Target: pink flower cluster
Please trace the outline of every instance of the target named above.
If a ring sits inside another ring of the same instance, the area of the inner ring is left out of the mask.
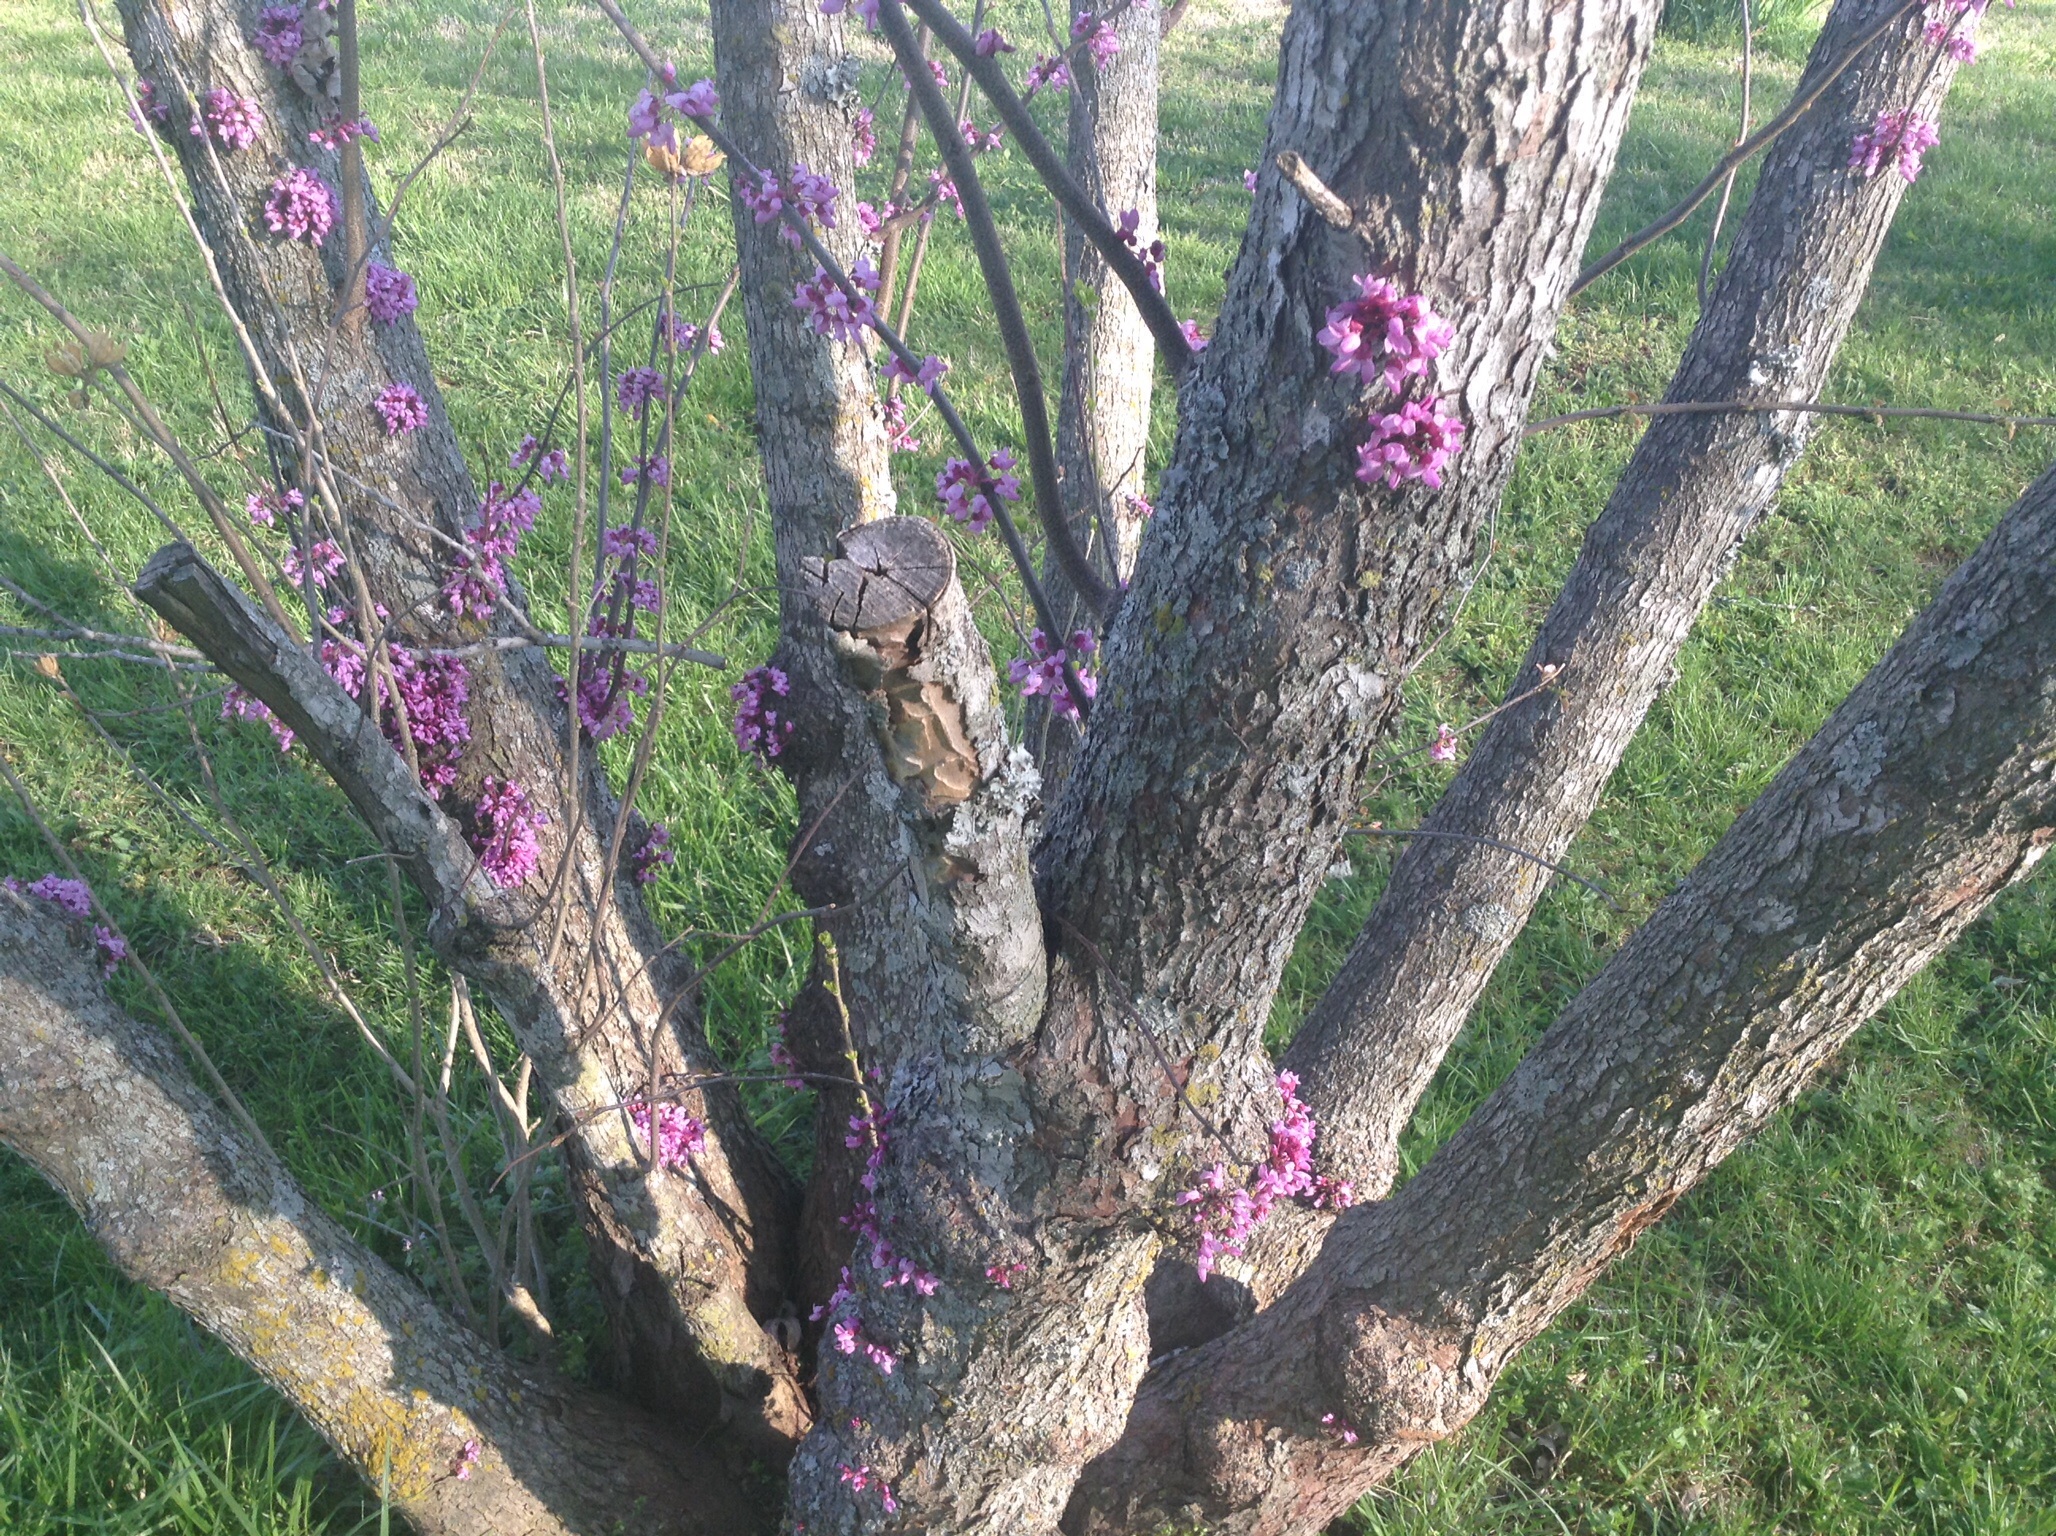
[[[849,1150],[866,1149],[866,1166],[858,1181],[861,1191],[841,1223],[856,1232],[859,1248],[884,1289],[904,1287],[923,1297],[935,1295],[940,1285],[939,1278],[906,1256],[895,1251],[882,1228],[875,1200],[887,1146],[891,1111],[875,1105],[865,1113],[850,1116],[845,1144]],[[830,1343],[843,1355],[863,1354],[882,1374],[892,1374],[898,1356],[866,1336],[855,1310],[857,1297],[849,1267],[845,1266],[830,1300],[812,1312],[813,1321],[831,1320]]]
[[[886,1479],[867,1465],[852,1467],[846,1463],[838,1463],[840,1481],[859,1494],[874,1486],[879,1493],[882,1512],[888,1515],[895,1514],[899,1506]]]
[[[457,762],[471,737],[464,711],[468,700],[468,669],[460,657],[417,652],[407,646],[387,644],[399,708],[393,706],[382,679],[375,693],[380,727],[397,752],[403,752],[400,712],[404,708],[407,737],[412,741],[423,787],[438,796],[454,782]],[[324,641],[320,652],[325,669],[351,696],[361,698],[366,674],[364,647],[354,639],[332,638]],[[349,615],[339,608],[329,610],[329,624],[341,628]]]
[[[0,883],[10,892],[35,898],[55,906],[74,922],[88,919],[92,912],[90,892],[84,882],[62,877],[52,871],[25,886],[16,877],[10,876]],[[103,924],[94,923],[92,936],[102,964],[102,977],[111,976],[129,952],[125,940],[112,929]]]
[[[847,291],[818,265],[811,280],[802,281],[795,289],[794,304],[806,317],[810,328],[844,343],[857,339],[865,329],[877,322],[873,300],[882,279],[867,257],[858,259],[850,270],[851,290]]]
[[[1020,500],[1020,480],[1010,472],[1017,461],[1009,449],[995,449],[982,468],[963,458],[950,458],[934,480],[946,514],[975,533],[983,531],[997,516],[994,500],[1012,502]]]
[[[411,385],[403,381],[396,381],[386,386],[374,400],[373,405],[383,422],[387,436],[397,436],[412,432],[428,424],[429,415],[425,402]]]
[[[1358,296],[1330,309],[1316,340],[1334,356],[1333,374],[1354,373],[1367,384],[1381,377],[1387,389],[1399,391],[1411,377],[1425,377],[1431,364],[1454,340],[1453,326],[1436,314],[1422,295],[1401,293],[1392,283],[1374,274],[1354,278],[1359,287]]]
[[[974,40],[974,50],[978,57],[992,58],[1001,53],[1016,52],[1014,46],[1006,41],[1001,33],[995,28],[986,28],[977,34]]]
[[[705,1126],[676,1103],[664,1102],[656,1107],[656,1157],[659,1168],[685,1170],[691,1157],[702,1154],[705,1147]],[[627,1112],[636,1134],[646,1148],[650,1143],[651,1109],[647,1102],[635,1101],[627,1104]]]
[[[639,94],[627,115],[630,138],[644,141],[652,148],[676,152],[678,147],[676,121],[712,117],[719,111],[719,96],[711,81],[702,79],[683,90],[668,90],[659,96],[646,89]],[[667,64],[665,85],[675,85],[676,68]]]
[[[246,498],[246,513],[253,526],[273,527],[280,511],[297,513],[304,507],[304,497],[298,489],[287,489],[282,494],[269,487],[249,494]]]
[[[406,273],[373,259],[367,263],[365,278],[365,299],[367,311],[373,321],[383,324],[391,324],[414,312],[418,306],[418,297],[413,279]]]
[[[1012,1291],[1014,1278],[1025,1271],[1028,1266],[1022,1262],[998,1263],[986,1266],[984,1272],[987,1279],[1001,1290]]]
[[[907,383],[915,385],[924,391],[932,393],[935,387],[950,371],[950,363],[935,354],[929,354],[917,365],[911,365],[895,354],[889,356],[882,370],[884,378],[890,383]]]
[[[1312,1151],[1318,1132],[1311,1112],[1297,1097],[1298,1078],[1291,1072],[1280,1072],[1275,1079],[1284,1103],[1284,1115],[1271,1123],[1268,1157],[1255,1171],[1246,1188],[1231,1181],[1225,1165],[1216,1162],[1201,1175],[1197,1184],[1177,1197],[1177,1204],[1193,1206],[1193,1220],[1200,1230],[1195,1266],[1201,1281],[1207,1279],[1224,1255],[1240,1256],[1248,1236],[1270,1215],[1278,1199],[1297,1198],[1318,1206],[1339,1209],[1350,1204],[1354,1194],[1349,1184],[1313,1174]]]
[[[470,1481],[481,1459],[483,1450],[482,1444],[477,1438],[470,1438],[464,1441],[453,1464],[453,1476],[460,1481]]]
[[[338,153],[348,144],[359,139],[367,139],[373,142],[380,142],[378,130],[370,118],[360,114],[357,118],[349,120],[338,119],[320,128],[310,131],[308,135],[309,143]]]
[[[1458,754],[1458,745],[1455,731],[1449,724],[1443,723],[1438,726],[1436,737],[1429,747],[1428,752],[1431,761],[1445,764],[1455,761]]]
[[[635,883],[645,885],[654,882],[661,868],[675,864],[675,851],[670,847],[671,833],[667,825],[662,822],[651,823],[643,843],[630,858],[630,874]]]
[[[732,728],[739,751],[766,759],[779,756],[795,730],[794,722],[781,716],[774,701],[790,694],[789,676],[777,667],[766,665],[750,669],[729,691],[736,705]]]
[[[1360,1437],[1358,1432],[1348,1419],[1332,1412],[1323,1415],[1320,1422],[1336,1434],[1345,1446],[1357,1445]]]
[[[596,579],[590,598],[586,634],[594,638],[632,638],[637,610],[654,611],[659,603],[656,583],[638,576],[639,559],[656,554],[657,536],[648,529],[630,523],[606,529],[600,538],[600,555],[612,565]],[[646,695],[650,685],[646,675],[628,666],[624,652],[617,650],[607,653],[581,653],[576,708],[588,735],[595,743],[608,739],[633,722],[634,699]]]
[[[518,886],[533,876],[540,865],[541,853],[537,830],[550,821],[546,812],[532,803],[526,791],[514,782],[487,775],[475,808],[476,826],[471,842],[488,877],[501,889]]]
[[[789,177],[782,181],[771,171],[759,171],[756,181],[739,175],[733,183],[735,195],[752,213],[755,224],[762,225],[778,220],[788,206],[810,224],[821,229],[837,228],[835,206],[840,192],[831,180],[812,171],[803,163],[796,163]],[[798,232],[788,225],[781,226],[780,235],[796,248],[801,242]]]
[[[464,551],[457,558],[441,592],[455,615],[483,618],[492,613],[507,583],[505,563],[513,557],[522,534],[532,528],[541,508],[541,495],[531,487],[510,491],[498,480],[491,482],[482,503],[477,525],[466,533]]]
[[[131,113],[132,124],[139,133],[148,133],[152,127],[162,128],[169,123],[171,112],[171,104],[158,99],[156,85],[148,78],[138,77],[135,84],[136,111]]]
[[[288,239],[318,244],[333,227],[337,212],[336,196],[325,181],[305,167],[297,167],[273,182],[264,210],[268,228]]]
[[[296,588],[305,586],[308,576],[316,588],[323,588],[341,568],[345,559],[342,550],[331,540],[323,539],[313,543],[303,567],[302,552],[298,545],[289,548],[281,561],[281,571],[288,583]]]
[[[263,113],[253,98],[242,98],[224,87],[207,91],[202,98],[201,111],[192,122],[190,132],[193,137],[203,137],[203,127],[223,148],[233,151],[249,148],[263,127]]]
[[[1120,41],[1112,26],[1087,11],[1082,11],[1075,14],[1069,33],[1074,42],[1085,41],[1095,68],[1103,69],[1120,52]]]
[[[1117,222],[1116,232],[1123,243],[1137,255],[1153,288],[1160,294],[1164,291],[1164,266],[1167,248],[1161,238],[1154,239],[1146,248],[1139,239],[1140,213],[1132,208],[1122,211]]]
[[[1088,659],[1096,652],[1096,641],[1088,629],[1073,631],[1064,647],[1054,646],[1044,631],[1036,627],[1029,638],[1033,658],[1016,658],[1008,664],[1009,679],[1026,696],[1045,695],[1052,711],[1062,718],[1076,719],[1079,711],[1063,673],[1067,660],[1078,674],[1081,690],[1088,699],[1096,696],[1097,679],[1088,669]]]
[[[1431,489],[1440,489],[1442,472],[1463,446],[1465,427],[1439,400],[1406,402],[1397,412],[1373,415],[1371,436],[1359,449],[1358,480],[1374,484],[1381,476],[1389,489],[1415,479]]]
[[[878,0],[820,0],[819,10],[825,15],[837,15],[849,8],[866,23],[866,30],[875,31],[878,25]]]
[[[1023,99],[1031,98],[1043,89],[1064,90],[1071,88],[1072,80],[1068,62],[1064,54],[1054,56],[1039,55],[1027,74]]]
[[[253,46],[275,68],[287,67],[303,45],[302,12],[300,5],[282,4],[266,6],[261,10],[253,38]]]
[[[875,115],[872,109],[868,106],[859,108],[852,123],[852,153],[854,165],[866,166],[874,156],[876,147]]]
[[[670,466],[668,457],[660,454],[638,456],[631,465],[624,466],[617,471],[617,477],[624,488],[633,488],[643,483],[660,488],[670,486]]]
[[[1861,172],[1866,178],[1875,176],[1888,160],[1894,160],[1899,174],[1909,183],[1916,180],[1922,168],[1922,155],[1940,141],[1934,121],[1915,113],[1910,109],[1882,109],[1870,130],[1858,133],[1852,142],[1847,168]]]
[[[896,394],[885,398],[881,405],[881,422],[886,434],[888,450],[892,452],[917,452],[921,446],[921,439],[913,434],[909,425],[906,398]]]

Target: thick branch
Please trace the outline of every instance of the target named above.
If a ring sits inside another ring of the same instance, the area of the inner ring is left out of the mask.
[[[1690,876],[1565,1011],[1508,1080],[1397,1197],[1343,1214],[1313,1266],[1267,1311],[1225,1337],[1176,1358],[1146,1383],[1121,1446],[1090,1469],[1066,1523],[1073,1532],[1129,1530],[1173,1511],[1223,1532],[1310,1532],[1431,1441],[1453,1434],[1477,1411],[1505,1364],[1682,1196],[1803,1088],[1823,1062],[2046,851],[2056,832],[2056,470],[2040,478],[1903,637]],[[1320,1421],[1327,1413],[1354,1427],[1355,1446]]]
[[[600,1536],[626,1521],[642,1532],[723,1536],[769,1524],[707,1454],[640,1413],[500,1354],[453,1320],[319,1209],[264,1150],[254,1146],[190,1080],[170,1043],[107,999],[89,943],[41,904],[0,895],[0,1137],[66,1196],[127,1276],[164,1294],[253,1366],[413,1528],[430,1536]]]
[[[1763,515],[1805,446],[1811,423],[1804,415],[1663,416],[1643,436],[1507,695],[1534,695],[1494,719],[1424,826],[1462,837],[1417,843],[1406,850],[1342,970],[1295,1040],[1287,1065],[1301,1073],[1323,1128],[1322,1158],[1355,1179],[1359,1195],[1382,1196],[1396,1174],[1398,1138],[1448,1047],[1549,884],[1547,870],[1479,839],[1519,845],[1556,861],[1588,819],[1739,542]],[[1895,35],[1834,86],[1817,111],[1772,151],[1719,284],[1674,376],[1668,399],[1809,400],[1819,391],[1852,320],[1907,183],[1894,175],[1867,180],[1844,169],[1849,138],[1885,108],[1907,107],[1935,119],[1955,70],[1913,31]],[[1898,0],[1842,0],[1816,43],[1802,95]],[[1537,694],[1543,666],[1560,668],[1561,687]]]

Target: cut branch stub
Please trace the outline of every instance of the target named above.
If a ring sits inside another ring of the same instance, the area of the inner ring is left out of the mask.
[[[818,609],[825,622],[844,633],[867,634],[896,626],[931,609],[947,590],[955,574],[955,557],[945,537],[929,523],[919,518],[895,517],[859,525],[839,536],[840,557],[802,562]]]

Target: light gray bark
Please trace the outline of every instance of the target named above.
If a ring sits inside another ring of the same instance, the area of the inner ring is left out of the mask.
[[[1540,688],[1542,665],[1560,667],[1561,686],[1501,713],[1486,729],[1423,827],[1452,835],[1408,844],[1344,966],[1295,1039],[1285,1065],[1300,1073],[1322,1130],[1322,1164],[1355,1180],[1360,1198],[1381,1197],[1396,1176],[1398,1139],[1445,1052],[1550,882],[1547,869],[1472,838],[1489,838],[1559,862],[1591,813],[1743,537],[1765,513],[1810,436],[1812,417],[1789,413],[1658,417],[1644,434],[1508,692],[1509,700]],[[1885,109],[1909,106],[1936,120],[1956,66],[1922,38],[1922,17],[1913,16],[1838,81],[1818,108],[1771,149],[1724,271],[1670,384],[1667,400],[1814,400],[1858,306],[1907,183],[1894,173],[1867,178],[1846,168],[1849,142]],[[1896,0],[1842,0],[1822,29],[1800,91],[1896,4]]]
[[[687,974],[681,958],[665,951],[631,882],[601,883],[616,806],[595,756],[582,754],[577,805],[565,804],[567,718],[544,655],[530,648],[471,664],[470,742],[448,802],[466,807],[487,773],[520,783],[551,818],[540,836],[544,871],[556,871],[570,834],[569,916],[559,945],[531,932],[504,945],[478,979],[517,1031],[557,1109],[580,1130],[565,1147],[602,1301],[609,1313],[624,1380],[689,1421],[736,1424],[753,1451],[775,1457],[804,1427],[807,1413],[788,1360],[757,1326],[786,1293],[796,1189],[728,1086],[711,1088],[684,1101],[714,1132],[693,1181],[655,1192],[620,1118],[589,1113],[634,1095],[650,1077],[721,1071],[689,1008],[671,1008]],[[271,426],[315,431],[370,595],[396,616],[394,638],[413,644],[457,644],[480,638],[480,624],[451,617],[439,589],[479,503],[413,322],[329,325],[345,267],[336,235],[317,249],[269,234],[261,212],[275,177],[297,163],[335,181],[337,157],[307,140],[333,116],[331,60],[312,40],[293,67],[313,90],[266,64],[247,42],[258,7],[217,0],[168,7],[156,0],[122,0],[123,23],[136,69],[174,109],[164,138],[182,168],[200,226],[278,399],[273,411],[259,389],[260,412]],[[186,132],[194,96],[220,86],[259,102],[265,122],[252,147],[227,153]],[[430,409],[427,427],[395,438],[385,435],[370,402],[392,380],[410,382]]]
[[[426,1536],[605,1536],[625,1517],[653,1536],[728,1536],[766,1524],[712,1454],[639,1412],[508,1357],[462,1326],[312,1203],[283,1167],[196,1086],[165,1036],[139,1023],[107,998],[90,936],[42,902],[0,891],[0,1141],[27,1160],[77,1208],[92,1235],[130,1279],[163,1293],[275,1386],[371,1487],[386,1489],[397,1514]]]
[[[1704,860],[1570,1005],[1508,1079],[1398,1196],[1344,1213],[1311,1268],[1261,1315],[1211,1344],[1176,1357],[1145,1382],[1122,1444],[1088,1471],[1066,1523],[1071,1532],[1145,1530],[1157,1519],[1197,1520],[1222,1533],[1312,1532],[1428,1443],[1454,1433],[1478,1410],[1508,1360],[1707,1173],[1801,1091],[1822,1063],[2048,849],[2056,822],[2056,469],[2039,478],[1887,655]],[[1320,1419],[1331,1412],[1355,1428],[1355,1446]]]

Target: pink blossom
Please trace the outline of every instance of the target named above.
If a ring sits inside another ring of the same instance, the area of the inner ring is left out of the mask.
[[[774,701],[790,694],[790,678],[781,669],[767,665],[751,669],[730,691],[736,705],[732,729],[739,750],[766,759],[779,756],[795,730],[794,722],[781,716]]]
[[[515,782],[486,776],[475,810],[477,825],[471,840],[481,866],[495,885],[504,889],[519,885],[533,876],[539,866],[541,852],[536,830],[550,821],[546,812],[532,804],[526,791]]]
[[[314,543],[311,548],[311,574],[315,587],[324,587],[342,566],[345,558],[342,551],[333,541],[324,539]],[[303,567],[301,550],[297,545],[287,551],[281,562],[281,569],[288,583],[296,587],[303,586]]]
[[[688,1165],[690,1158],[704,1153],[706,1137],[704,1124],[675,1103],[663,1102],[658,1104],[656,1113],[657,1131],[656,1154],[659,1167],[683,1171]],[[627,1104],[627,1111],[632,1125],[644,1148],[649,1146],[651,1115],[650,1107],[646,1102],[634,1101]]]
[[[336,218],[336,200],[334,192],[318,175],[304,167],[297,167],[273,182],[264,210],[267,224],[272,231],[289,239],[315,244],[325,238]]]
[[[652,530],[631,525],[620,525],[604,530],[600,542],[602,555],[609,559],[630,560],[640,555],[654,555],[657,548],[657,536]]]
[[[192,122],[190,132],[193,137],[201,137],[205,128],[223,148],[233,151],[249,148],[262,128],[263,114],[255,99],[239,97],[232,90],[217,88],[205,92],[201,100],[201,111]]]
[[[135,84],[136,109],[130,114],[132,124],[138,132],[147,134],[152,127],[162,128],[168,123],[171,113],[170,103],[158,99],[156,87],[147,77],[138,77]]]
[[[983,531],[996,517],[996,501],[1014,502],[1020,499],[1019,479],[1010,472],[1017,461],[1009,449],[996,449],[982,469],[963,458],[950,458],[934,481],[946,513],[974,533]]]
[[[984,1271],[986,1278],[1000,1289],[1012,1291],[1014,1276],[1026,1271],[1027,1264],[1020,1262],[998,1263],[986,1266]]]
[[[96,947],[101,959],[103,978],[111,976],[118,968],[121,961],[129,956],[130,951],[124,939],[113,930],[102,924],[95,924],[92,931]]]
[[[1934,121],[1915,113],[1910,109],[1881,109],[1871,130],[1858,133],[1852,142],[1847,168],[1860,171],[1865,177],[1875,176],[1887,159],[1894,159],[1900,175],[1909,183],[1916,180],[1922,170],[1922,155],[1940,141]]]
[[[875,1487],[879,1493],[882,1511],[889,1515],[897,1512],[898,1505],[890,1488],[883,1476],[875,1471],[868,1464],[852,1468],[848,1463],[838,1463],[840,1481],[859,1494]]]
[[[1062,90],[1068,89],[1072,82],[1068,63],[1062,55],[1053,56],[1039,55],[1027,74],[1024,98],[1031,97],[1043,89]]]
[[[866,166],[874,156],[876,147],[875,115],[869,106],[859,108],[852,123],[852,153],[854,165]]]
[[[1925,41],[1932,46],[1943,48],[1953,60],[1962,63],[1974,63],[1978,52],[1975,40],[1967,34],[1956,32],[1951,21],[1939,19],[1928,22],[1924,32]]]
[[[1088,699],[1096,697],[1097,679],[1088,669],[1090,657],[1097,651],[1096,640],[1088,629],[1073,631],[1064,647],[1055,646],[1039,627],[1029,636],[1032,658],[1016,658],[1008,664],[1009,679],[1026,696],[1043,695],[1052,711],[1063,718],[1078,719],[1078,707],[1065,675],[1066,662],[1076,672],[1081,690]]]
[[[1396,413],[1372,416],[1370,439],[1359,448],[1358,480],[1374,484],[1381,476],[1389,489],[1416,478],[1432,490],[1442,487],[1442,471],[1463,446],[1465,427],[1440,401],[1409,401]]]
[[[1450,725],[1444,723],[1438,726],[1435,739],[1428,749],[1428,754],[1431,760],[1437,763],[1447,763],[1454,762],[1458,754],[1458,745],[1455,731]]]
[[[544,484],[567,481],[570,477],[568,458],[563,449],[543,451],[537,437],[528,433],[509,457],[510,470],[523,471],[533,462],[537,478]]]
[[[1164,291],[1164,266],[1166,258],[1166,248],[1161,238],[1154,239],[1145,247],[1139,237],[1140,213],[1131,207],[1121,213],[1116,224],[1116,232],[1124,245],[1137,255],[1153,288],[1160,294]]]
[[[670,483],[670,467],[668,457],[663,455],[648,455],[638,457],[632,465],[622,467],[617,473],[620,483],[625,487],[633,487],[644,480],[654,487],[667,487]]]
[[[885,431],[889,452],[917,452],[921,446],[921,439],[912,433],[907,417],[907,403],[905,397],[895,394],[884,399],[881,404],[881,423]]]
[[[483,1447],[480,1441],[475,1438],[471,1438],[464,1441],[453,1467],[453,1476],[460,1481],[467,1481],[471,1479],[481,1459]]]
[[[675,852],[670,848],[671,832],[664,822],[655,822],[650,825],[642,844],[630,858],[630,872],[636,884],[649,884],[655,881],[661,868],[675,864]]]
[[[662,397],[668,387],[665,378],[654,368],[639,366],[624,370],[616,376],[617,399],[621,408],[637,419],[641,419],[650,403]]]
[[[1007,42],[996,28],[986,28],[977,34],[974,40],[974,50],[978,57],[990,58],[1002,53],[1010,53],[1016,51],[1013,45]]]
[[[373,321],[383,324],[391,324],[416,311],[418,298],[413,279],[408,274],[374,259],[367,263],[365,279],[365,308]]]
[[[297,512],[304,507],[304,497],[298,489],[287,489],[282,494],[268,487],[249,494],[246,498],[246,513],[253,526],[273,527],[279,511]]]
[[[1152,501],[1143,495],[1135,493],[1128,493],[1123,497],[1131,516],[1145,519],[1153,517],[1156,509]]]
[[[1202,335],[1196,319],[1188,319],[1180,324],[1180,332],[1188,347],[1195,354],[1204,351],[1209,344],[1208,339]]]
[[[1085,41],[1095,67],[1102,69],[1120,52],[1120,40],[1113,28],[1090,13],[1080,11],[1074,17],[1070,31],[1073,41]]]
[[[412,432],[428,424],[429,415],[425,402],[411,385],[403,381],[390,383],[375,399],[373,405],[382,419],[387,436],[397,436]]]
[[[935,354],[926,355],[919,364],[910,364],[895,354],[888,357],[882,371],[887,381],[913,384],[925,391],[932,391],[935,386],[950,370],[950,363]]]
[[[1320,1422],[1334,1431],[1345,1446],[1358,1444],[1360,1436],[1352,1424],[1345,1418],[1331,1412],[1323,1415]]]
[[[52,871],[25,886],[12,875],[4,881],[6,889],[19,894],[23,893],[58,907],[69,919],[82,920],[90,916],[92,911],[90,891],[83,881],[62,877]]]
[[[308,139],[311,144],[339,152],[349,143],[361,138],[379,142],[379,132],[369,116],[361,115],[352,120],[337,120],[321,128],[309,132]]]
[[[227,691],[219,718],[261,721],[271,730],[280,753],[289,751],[295,738],[294,732],[277,719],[263,702],[236,685],[231,685]]]
[[[878,0],[846,0],[820,0],[819,10],[826,15],[836,15],[853,8],[856,14],[865,22],[867,29],[875,31],[878,25]]]
[[[1335,357],[1332,373],[1358,375],[1366,384],[1381,376],[1387,389],[1398,391],[1409,378],[1426,376],[1431,363],[1447,349],[1454,337],[1454,327],[1434,312],[1423,295],[1402,293],[1390,282],[1373,274],[1356,277],[1359,296],[1327,311],[1326,324],[1315,339]]]
[[[1175,1204],[1192,1207],[1192,1218],[1199,1229],[1195,1265],[1200,1280],[1206,1280],[1224,1256],[1241,1256],[1247,1238],[1271,1213],[1278,1199],[1290,1198],[1338,1208],[1349,1203],[1349,1186],[1312,1174],[1312,1149],[1318,1133],[1311,1111],[1297,1097],[1298,1078],[1291,1072],[1280,1072],[1275,1080],[1283,1102],[1283,1115],[1270,1124],[1270,1144],[1265,1162],[1254,1170],[1245,1188],[1232,1180],[1225,1165],[1217,1162],[1202,1173],[1194,1186],[1178,1195]]]
[[[849,272],[854,294],[846,290],[817,265],[813,278],[800,283],[795,290],[794,305],[805,315],[812,330],[844,342],[855,340],[866,327],[877,322],[873,299],[880,283],[880,276],[867,258],[859,258]]]
[[[664,99],[666,104],[683,116],[691,118],[711,118],[718,113],[720,105],[718,92],[711,81],[704,78],[696,81],[684,91],[667,94]]]
[[[1243,172],[1243,183],[1245,190],[1253,193],[1257,188],[1258,174],[1253,168]]]

